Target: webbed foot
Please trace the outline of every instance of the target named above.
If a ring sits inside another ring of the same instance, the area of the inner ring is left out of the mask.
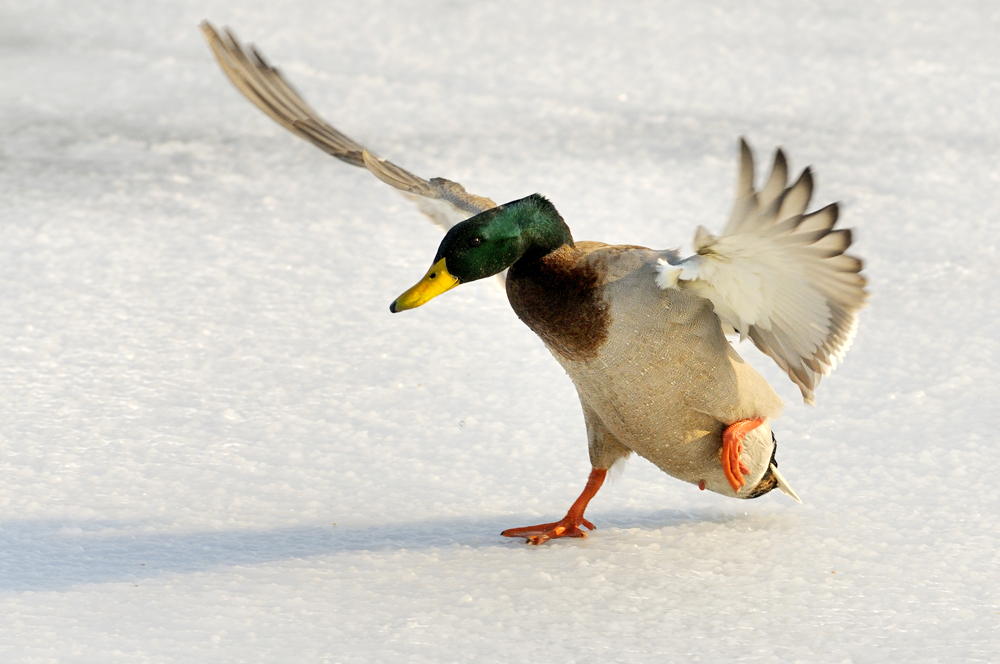
[[[758,418],[747,420],[740,420],[728,426],[723,433],[723,443],[721,453],[721,462],[724,474],[731,487],[737,492],[746,484],[744,476],[749,474],[749,469],[739,458],[743,450],[742,440],[747,434],[764,422],[764,418]]]
[[[546,524],[508,529],[500,534],[506,537],[524,537],[528,544],[539,545],[551,539],[566,537],[585,538],[588,534],[579,527],[583,526],[590,530],[595,530],[595,526],[588,520],[581,517],[577,523],[568,515],[560,521]]]

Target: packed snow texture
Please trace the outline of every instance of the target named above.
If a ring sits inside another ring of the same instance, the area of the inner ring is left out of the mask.
[[[508,2],[16,1],[0,3],[0,565],[0,660],[7,662],[767,662],[996,661],[1000,656],[1000,505],[997,475],[1000,237],[1000,10],[989,2]],[[534,547],[498,536],[501,529],[558,519],[583,487],[589,469],[583,420],[572,384],[490,281],[460,287],[415,311],[392,316],[387,305],[427,269],[441,235],[407,200],[365,172],[339,163],[275,125],[226,82],[196,27],[206,17],[255,43],[337,128],[419,175],[448,177],[500,203],[539,191],[552,199],[579,238],[666,248],[688,244],[699,223],[719,232],[733,198],[737,138],[745,134],[763,165],[782,144],[797,170],[812,163],[818,176],[817,205],[839,200],[870,280],[871,300],[845,364],[822,382],[812,408],[768,357],[739,346],[789,404],[775,426],[780,467],[806,503],[802,507],[776,492],[749,502],[698,492],[636,459],[591,502],[592,536]]]

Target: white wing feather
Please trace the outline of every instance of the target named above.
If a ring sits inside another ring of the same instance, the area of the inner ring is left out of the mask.
[[[771,174],[761,191],[754,191],[754,164],[749,146],[741,138],[741,163],[734,209],[722,236],[716,238],[702,227],[695,233],[695,255],[681,261],[667,254],[660,261],[657,283],[663,288],[677,287],[690,289],[711,302],[722,324],[751,339],[760,350],[772,357],[799,387],[806,403],[814,403],[813,393],[822,376],[830,374],[849,348],[857,328],[858,313],[867,298],[861,260],[844,253],[852,242],[850,229],[833,230],[839,213],[836,203],[805,215],[813,190],[812,172],[807,168],[793,185],[787,187],[787,162],[781,150],[777,151]]]
[[[458,222],[497,206],[492,200],[468,193],[460,184],[441,178],[423,179],[377,156],[330,125],[312,109],[276,69],[271,66],[253,46],[244,47],[232,32],[226,29],[220,34],[208,21],[201,23],[201,28],[224,73],[245,97],[280,125],[335,157],[354,166],[368,169],[376,177],[407,194],[436,225],[446,231]]]

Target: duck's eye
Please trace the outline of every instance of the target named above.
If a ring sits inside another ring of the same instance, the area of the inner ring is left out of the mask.
[[[482,244],[482,239],[478,237],[473,237],[468,240],[467,245],[469,248],[473,248],[477,247]]]

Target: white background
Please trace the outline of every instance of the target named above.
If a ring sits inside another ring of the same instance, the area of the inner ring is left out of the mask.
[[[1000,654],[1000,506],[997,476],[1000,189],[1000,14],[992,2],[539,3],[391,2],[38,2],[0,2],[0,658],[5,662],[765,662],[996,661]],[[698,223],[720,231],[732,197],[738,135],[748,136],[761,164],[780,143],[798,168],[816,167],[819,204],[841,200],[843,225],[853,227],[872,295],[847,363],[822,382],[812,409],[768,358],[741,346],[789,404],[776,426],[780,467],[806,503],[801,507],[776,492],[747,503],[700,492],[637,459],[595,498],[588,513],[599,529],[589,538],[532,547],[499,537],[500,529],[560,518],[582,487],[589,468],[582,417],[571,382],[490,283],[462,286],[421,309],[392,316],[387,305],[427,269],[441,235],[395,191],[288,134],[247,103],[224,79],[196,27],[205,17],[255,43],[336,127],[424,177],[446,176],[500,202],[539,192],[551,198],[579,238],[670,248],[688,243]]]

